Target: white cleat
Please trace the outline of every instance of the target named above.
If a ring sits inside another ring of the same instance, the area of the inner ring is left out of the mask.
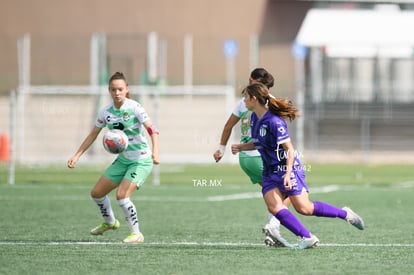
[[[360,230],[364,230],[365,227],[364,222],[360,216],[356,214],[353,210],[348,207],[341,208],[347,212],[346,221]]]
[[[287,240],[282,237],[278,228],[269,224],[266,224],[262,230],[262,231],[265,235],[265,239],[264,241],[267,246],[282,247],[287,247],[292,248],[293,246]]]
[[[317,246],[319,242],[319,239],[315,236],[313,235],[309,238],[302,238],[302,239],[298,244],[293,247],[293,249],[297,250],[301,250],[306,249],[313,248]]]

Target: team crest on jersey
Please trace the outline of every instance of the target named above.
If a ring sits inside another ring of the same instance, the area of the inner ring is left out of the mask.
[[[259,135],[263,137],[266,136],[267,130],[265,127],[261,127],[259,131]]]
[[[129,114],[126,110],[123,114],[123,121],[128,121],[130,118]]]

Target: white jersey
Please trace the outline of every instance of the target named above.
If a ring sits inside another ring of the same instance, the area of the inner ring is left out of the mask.
[[[110,129],[118,129],[123,131],[128,137],[129,142],[127,148],[121,153],[126,159],[134,161],[143,158],[151,157],[151,151],[149,148],[143,124],[150,119],[144,108],[136,101],[131,99],[126,98],[124,104],[117,110],[112,103],[103,108],[99,113],[95,126],[103,129],[106,125]]]
[[[236,106],[233,111],[232,114],[239,118],[240,118],[240,122],[241,138],[240,142],[243,143],[247,143],[251,141],[252,140],[251,136],[251,132],[250,123],[252,111],[248,110],[245,104],[244,99],[241,99]],[[241,155],[254,156],[260,156],[260,153],[256,150],[252,150],[248,151],[244,151],[240,152]]]

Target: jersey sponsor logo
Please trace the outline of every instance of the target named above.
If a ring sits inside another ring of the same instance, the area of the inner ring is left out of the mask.
[[[129,116],[127,112],[125,112],[122,118],[118,117],[115,117],[110,115],[106,116],[106,118],[105,119],[108,125],[112,125],[111,126],[107,126],[111,129],[125,130],[125,126],[122,122],[123,120],[124,122],[127,115],[128,117],[126,120],[128,120],[129,119]]]
[[[113,123],[115,124],[111,124],[113,125],[113,129],[124,130],[125,127],[124,124],[120,123]]]
[[[121,117],[108,115],[105,119],[107,123],[120,123],[120,122],[129,120],[130,117],[127,113],[127,117],[125,114]]]

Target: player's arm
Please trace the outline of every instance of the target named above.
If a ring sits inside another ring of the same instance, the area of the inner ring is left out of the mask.
[[[149,120],[148,120],[143,124],[147,131],[151,139],[152,145],[152,155],[153,163],[155,164],[159,164],[160,162],[159,153],[158,140],[159,132],[156,126]]]
[[[219,148],[214,152],[213,156],[216,162],[220,161],[220,160],[224,154],[225,150],[225,148],[230,137],[233,128],[239,121],[241,119],[233,114],[231,114],[224,126],[221,136]]]
[[[235,154],[240,153],[238,152],[245,151],[254,150],[256,149],[252,141],[247,143],[239,144],[233,144],[231,147],[232,153]]]
[[[99,134],[102,129],[102,128],[97,127],[95,126],[84,140],[75,154],[69,160],[67,164],[68,167],[70,168],[74,168],[76,163],[80,157],[91,145],[95,140]]]

